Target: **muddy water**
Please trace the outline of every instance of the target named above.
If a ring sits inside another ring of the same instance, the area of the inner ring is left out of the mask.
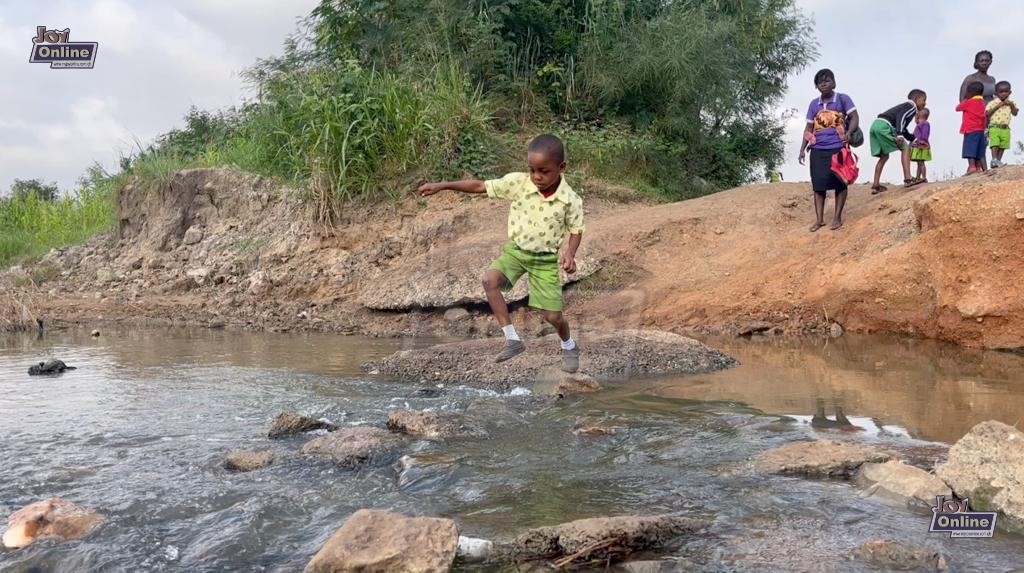
[[[802,345],[719,342],[744,365],[728,372],[696,377],[622,381],[589,398],[542,405],[523,395],[501,395],[465,388],[434,388],[370,381],[359,370],[360,363],[412,345],[408,342],[327,336],[302,336],[179,330],[107,332],[97,340],[81,331],[0,339],[0,516],[41,498],[57,496],[100,509],[109,521],[86,540],[61,544],[42,542],[17,552],[0,550],[1,571],[299,571],[349,513],[367,507],[454,518],[465,534],[503,539],[526,527],[591,516],[631,512],[682,512],[711,519],[709,532],[673,548],[667,555],[686,571],[870,571],[845,556],[867,539],[893,539],[928,545],[946,554],[953,571],[1001,572],[1024,564],[1024,538],[999,533],[991,540],[953,540],[927,533],[929,513],[858,496],[860,490],[850,482],[753,476],[743,462],[766,449],[815,434],[802,420],[822,402],[830,415],[837,405],[863,429],[856,439],[929,453],[928,441],[955,441],[976,421],[993,418],[1013,424],[1024,410],[1024,359],[1011,355],[969,352],[926,343],[864,338]],[[304,438],[269,443],[264,437],[272,415],[289,408],[347,424],[381,424],[389,410],[400,407],[458,411],[487,430],[487,437],[408,442],[401,453],[420,455],[427,465],[399,476],[390,457],[353,472],[293,456]],[[230,474],[219,468],[226,450],[239,447],[272,447],[281,458],[272,468],[249,474]],[[28,378],[26,366],[51,354],[81,368],[57,378]],[[619,428],[614,436],[587,438],[572,435],[573,426],[593,423]]]

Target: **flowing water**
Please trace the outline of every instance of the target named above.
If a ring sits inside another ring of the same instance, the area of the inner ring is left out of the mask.
[[[891,539],[930,546],[944,553],[953,571],[1000,572],[1024,565],[1024,538],[997,531],[994,539],[951,539],[927,532],[931,513],[861,495],[854,482],[752,475],[745,462],[764,450],[828,431],[816,431],[804,422],[822,402],[829,416],[837,406],[861,428],[855,439],[932,456],[931,442],[954,442],[979,420],[997,419],[1014,425],[1024,414],[1024,357],[966,350],[927,342],[855,337],[827,343],[712,342],[742,361],[739,368],[711,375],[619,381],[594,396],[551,403],[537,401],[521,390],[504,395],[466,388],[429,388],[370,379],[359,370],[362,362],[431,341],[383,340],[323,335],[258,334],[199,330],[108,331],[95,340],[80,330],[0,339],[0,517],[42,498],[61,497],[102,511],[107,523],[84,540],[62,543],[43,540],[21,551],[0,551],[1,571],[299,571],[351,512],[366,507],[455,519],[465,535],[504,540],[528,527],[612,514],[679,512],[711,520],[707,532],[684,541],[668,553],[684,571],[874,571],[846,556],[864,540]],[[486,430],[487,436],[407,442],[402,451],[354,471],[295,455],[306,437],[268,441],[269,420],[280,410],[295,410],[346,425],[383,423],[389,409],[424,408],[462,413]],[[220,468],[226,452],[236,447],[273,448],[279,458],[271,468],[237,475]],[[27,377],[27,366],[52,355],[80,368],[55,378]],[[618,428],[612,436],[577,437],[571,429],[586,423]],[[403,453],[418,456],[421,465],[402,474],[393,463]]]

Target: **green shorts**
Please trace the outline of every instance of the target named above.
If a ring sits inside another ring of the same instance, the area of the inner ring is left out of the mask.
[[[491,264],[489,268],[500,271],[508,281],[503,290],[510,290],[524,273],[528,276],[529,298],[528,303],[530,307],[550,311],[561,311],[563,306],[562,295],[562,286],[557,253],[534,253],[521,250],[514,243],[510,242],[503,247],[501,256]]]
[[[917,147],[911,149],[911,161],[932,161],[932,153],[930,148],[915,148]]]
[[[892,153],[901,149],[896,140],[897,136],[896,130],[890,123],[883,119],[877,117],[871,125],[869,134],[870,140],[871,155],[875,157],[887,156]]]
[[[1011,148],[1010,128],[1006,127],[989,127],[989,147],[993,149],[1000,149],[1007,150]]]

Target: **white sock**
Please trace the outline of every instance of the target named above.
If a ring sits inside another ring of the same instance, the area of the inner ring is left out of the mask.
[[[571,350],[575,348],[576,344],[574,340],[570,337],[568,340],[560,341],[560,345],[562,350]]]
[[[510,324],[501,328],[507,340],[513,340],[517,341],[521,340],[512,324]]]

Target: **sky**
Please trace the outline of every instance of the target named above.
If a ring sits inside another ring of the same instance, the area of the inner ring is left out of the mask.
[[[7,190],[14,178],[54,181],[67,191],[94,161],[114,170],[119,158],[174,127],[180,127],[190,106],[214,110],[239,103],[251,95],[238,74],[259,59],[280,53],[284,39],[319,0],[0,0],[0,119],[0,193]],[[930,167],[932,179],[965,170],[960,159],[959,115],[953,110],[962,78],[972,71],[973,53],[985,48],[995,53],[990,73],[998,79],[1024,78],[1024,60],[1013,56],[1024,53],[1024,36],[1017,31],[1024,18],[1024,2],[1004,2],[995,14],[966,17],[974,3],[967,0],[904,1],[900,0],[862,0],[840,3],[830,0],[797,0],[797,5],[814,19],[820,57],[792,79],[778,113],[796,111],[787,124],[786,162],[781,170],[786,181],[807,181],[808,171],[796,161],[807,105],[817,94],[812,79],[817,68],[830,67],[837,75],[838,91],[852,96],[866,129],[875,115],[903,101],[909,89],[918,87],[929,92],[934,160]],[[99,42],[94,70],[57,69],[27,61],[38,25],[53,29],[70,28],[70,41]],[[869,174],[874,164],[866,145],[857,150],[862,157],[862,173]],[[895,160],[886,169],[885,180],[903,179]]]

